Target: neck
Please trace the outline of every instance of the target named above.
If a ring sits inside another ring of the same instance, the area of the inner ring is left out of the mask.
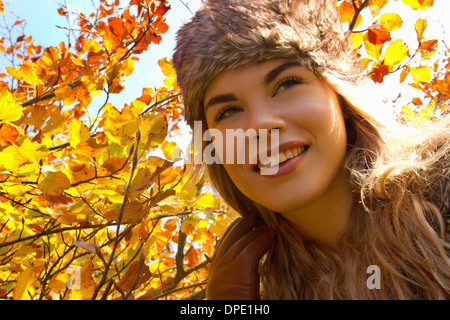
[[[352,209],[353,197],[350,182],[344,173],[340,173],[336,178],[332,184],[321,197],[312,203],[306,206],[288,213],[282,213],[286,218],[293,223],[306,239],[331,248],[337,251],[339,248],[339,241],[347,229],[349,218]]]

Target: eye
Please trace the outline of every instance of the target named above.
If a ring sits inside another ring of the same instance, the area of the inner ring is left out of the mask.
[[[295,77],[289,77],[282,80],[276,85],[274,94],[271,96],[274,96],[279,92],[290,88],[296,85],[304,83],[304,82],[301,78]]]
[[[237,112],[240,112],[241,110],[240,108],[233,106],[228,106],[230,107],[226,107],[221,110],[220,110],[215,119],[216,123],[217,122],[230,116]]]

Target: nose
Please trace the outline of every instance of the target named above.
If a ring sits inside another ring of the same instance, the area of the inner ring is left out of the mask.
[[[265,129],[269,135],[277,130],[280,133],[284,131],[287,126],[286,119],[277,108],[268,103],[261,102],[257,104],[250,108],[249,119],[249,127],[255,129],[259,136],[259,132],[263,133]]]

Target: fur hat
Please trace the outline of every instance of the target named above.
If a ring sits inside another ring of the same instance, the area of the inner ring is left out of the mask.
[[[177,81],[183,95],[186,120],[192,127],[195,120],[201,120],[203,111],[203,99],[206,88],[217,75],[226,70],[237,68],[251,62],[260,62],[275,58],[288,58],[298,60],[302,65],[323,75],[353,83],[360,79],[362,72],[348,36],[343,31],[337,10],[335,0],[205,0],[202,8],[196,12],[195,16],[178,31],[176,49],[172,60],[177,74]]]

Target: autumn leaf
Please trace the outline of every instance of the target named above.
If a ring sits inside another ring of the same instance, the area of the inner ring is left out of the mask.
[[[144,264],[142,260],[138,261],[135,261],[130,265],[120,281],[119,282],[119,287],[125,292],[130,292],[136,281],[136,286],[137,286],[149,280],[152,275],[150,271],[148,266]]]
[[[175,71],[171,63],[171,61],[166,58],[163,58],[158,61],[159,67],[160,65],[161,70],[165,76],[170,77],[175,77],[176,75]]]
[[[23,110],[21,106],[17,103],[13,95],[9,91],[6,87],[0,87],[0,106],[1,104],[0,113],[0,121],[5,122],[11,122],[19,120],[23,115]]]
[[[378,20],[378,24],[381,25],[385,26],[387,29],[391,31],[400,28],[403,23],[403,21],[398,13],[387,13],[382,15],[381,15]]]
[[[412,76],[415,82],[418,83],[425,82],[431,79],[431,74],[430,70],[428,66],[420,66],[418,67],[411,67],[410,70]]]
[[[121,222],[124,223],[136,223],[140,222],[147,212],[146,213],[146,209],[142,203],[138,201],[134,201],[126,204],[124,209]],[[104,216],[107,221],[118,221],[121,208],[122,206],[118,205],[105,213]]]
[[[26,270],[20,273],[16,280],[16,284],[14,288],[13,299],[16,300],[31,300],[35,291],[34,283],[37,278],[32,267],[28,267]]]
[[[391,66],[394,66],[400,63],[407,57],[408,53],[408,47],[404,44],[402,39],[397,39],[392,42],[389,45],[385,51],[384,58],[384,64]]]
[[[390,41],[391,37],[389,29],[382,25],[372,25],[368,28],[367,37],[368,41],[373,44],[376,45],[384,44],[386,41]]]
[[[354,17],[355,13],[355,9],[351,3],[347,1],[342,1],[340,5],[339,4],[338,9],[340,16],[340,21],[342,22],[346,22],[351,23]],[[363,20],[361,16],[362,15],[358,15],[356,22],[354,26],[355,27],[359,26],[362,22]]]
[[[42,172],[41,178],[39,179],[38,184],[39,189],[45,194],[50,195],[57,195],[55,196],[63,195],[64,191],[70,188],[71,184],[69,179],[63,172],[59,171],[53,172],[52,170],[47,172]]]
[[[416,22],[414,26],[415,26],[416,33],[418,42],[421,43],[425,29],[427,28],[427,20],[425,19],[419,18]]]
[[[16,139],[19,135],[19,132],[16,127],[10,124],[6,123],[0,123],[0,146],[3,146],[12,145]]]
[[[381,10],[388,2],[388,0],[369,0],[369,2],[368,6],[372,15],[372,17],[374,17],[378,16]]]
[[[76,285],[71,286],[72,288],[69,294],[70,298],[74,300],[86,300],[91,298],[94,292],[97,285],[92,276],[92,273],[94,266],[91,260],[88,260],[79,272],[80,280],[74,279],[80,286],[79,290]]]
[[[371,75],[372,80],[377,83],[382,83],[385,76],[390,73],[390,69],[388,65],[383,64],[373,68]]]
[[[94,244],[90,244],[86,243],[83,239],[82,239],[75,241],[76,240],[72,240],[72,244],[77,247],[82,248],[92,253],[98,254],[96,253],[99,252],[100,249]]]
[[[68,124],[70,139],[70,144],[73,148],[77,148],[78,144],[82,142],[87,141],[90,137],[89,129],[87,127],[81,120],[77,119],[72,119]]]
[[[434,1],[435,0],[402,0],[404,4],[411,6],[411,8],[415,10],[424,9],[427,7],[431,7],[433,5]]]

